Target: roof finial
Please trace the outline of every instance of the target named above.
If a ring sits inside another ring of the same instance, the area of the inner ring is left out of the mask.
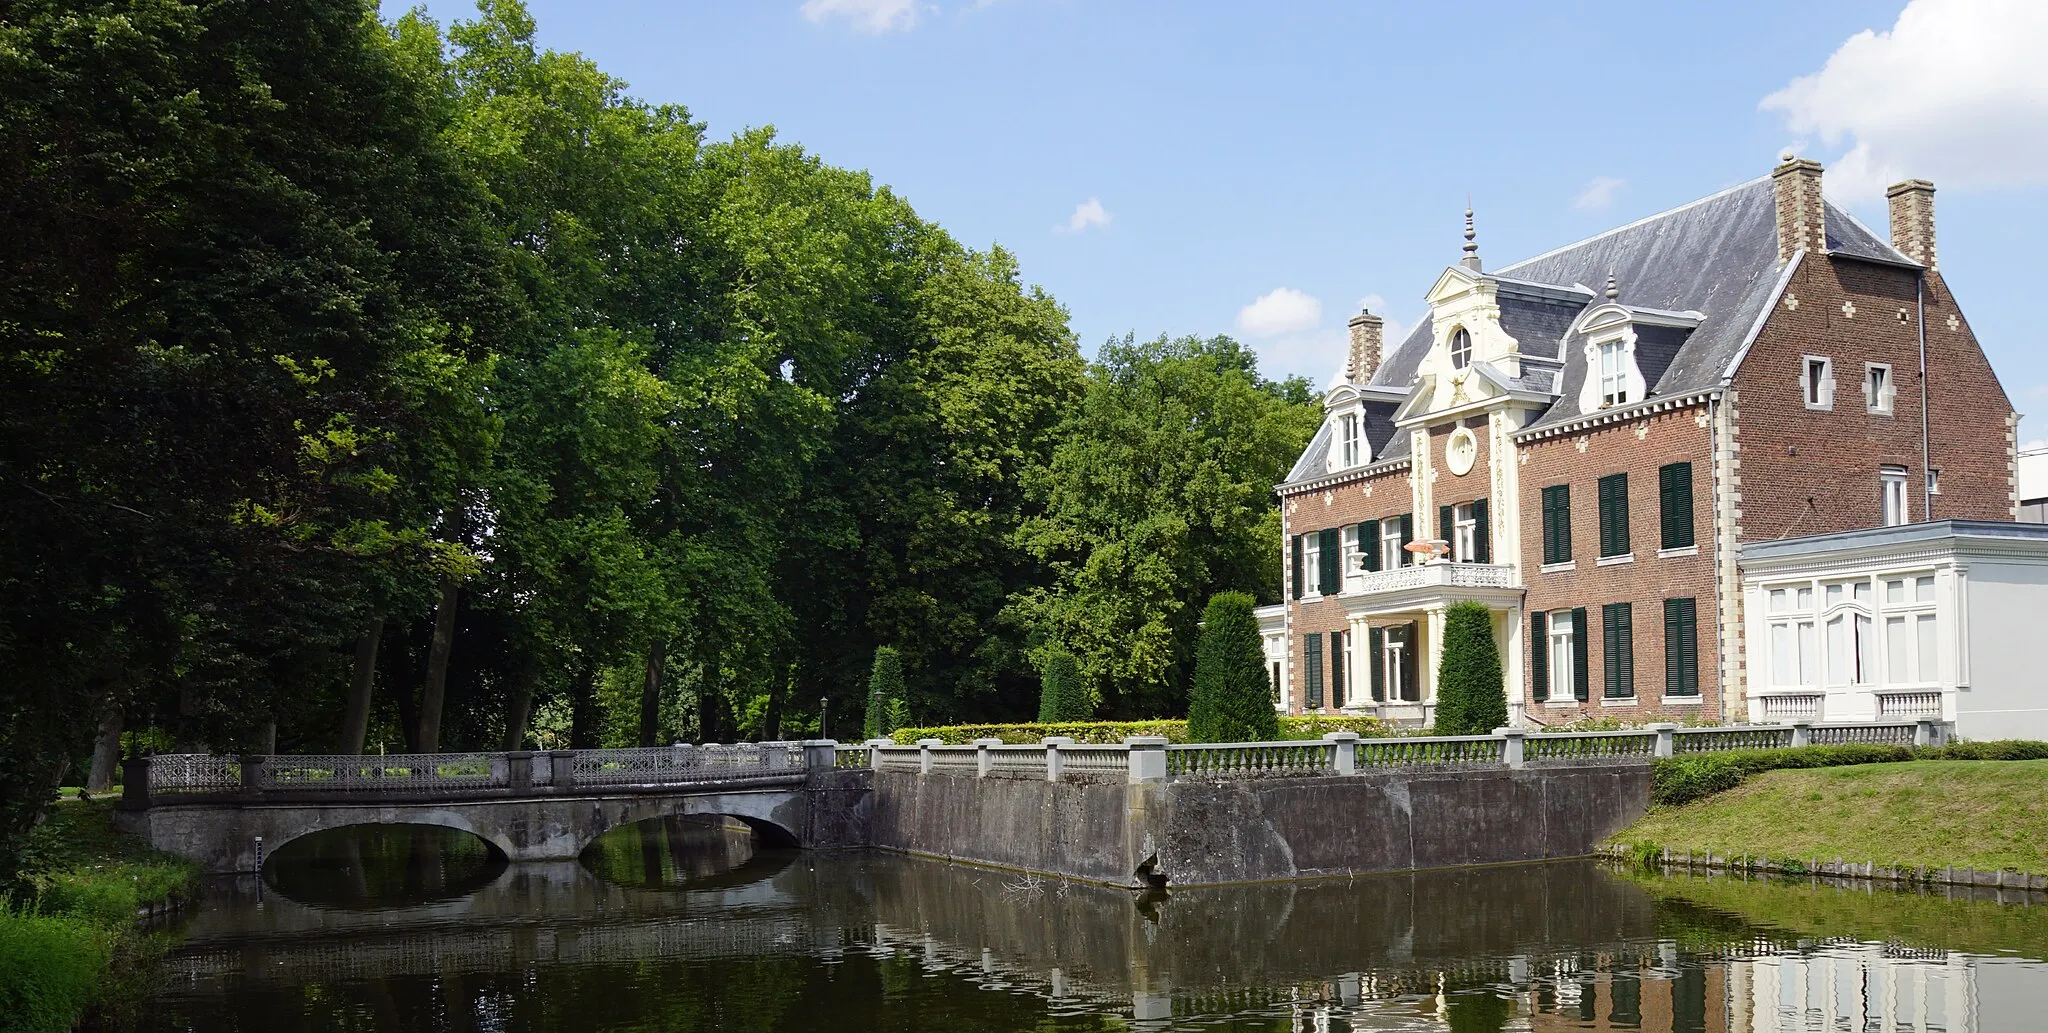
[[[1617,280],[1613,271],[1610,271],[1605,287],[1604,295],[1607,300],[1612,301],[1616,300],[1619,295],[1619,289]]]
[[[1470,196],[1468,193],[1468,203],[1465,212],[1465,222],[1463,254],[1460,264],[1466,268],[1480,272],[1482,265],[1476,241],[1476,232]]]

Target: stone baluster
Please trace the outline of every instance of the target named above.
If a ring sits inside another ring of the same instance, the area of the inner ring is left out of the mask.
[[[1349,730],[1326,733],[1322,738],[1331,745],[1332,770],[1339,775],[1350,775],[1356,772],[1356,745],[1360,737],[1358,733]]]
[[[977,748],[977,778],[989,778],[992,772],[993,758],[991,747],[1003,744],[1000,738],[979,738],[972,741]]]
[[[1134,736],[1124,738],[1128,751],[1128,781],[1133,784],[1165,781],[1167,777],[1168,740],[1164,737],[1154,736]]]
[[[933,769],[933,761],[932,748],[943,745],[943,741],[936,738],[919,739],[917,744],[920,748],[920,775],[929,775]]]
[[[1047,781],[1058,782],[1063,775],[1063,760],[1060,754],[1061,747],[1075,745],[1075,740],[1070,737],[1043,737],[1042,742],[1046,749],[1046,759]]]
[[[887,737],[868,739],[865,744],[869,749],[868,767],[872,770],[879,770],[881,766],[881,748],[895,745],[894,740]]]
[[[1494,730],[1493,734],[1503,739],[1503,760],[1510,769],[1519,770],[1526,767],[1526,729],[1510,727],[1502,727]]]
[[[1675,732],[1677,725],[1673,723],[1650,723],[1645,728],[1656,733],[1656,740],[1653,750],[1653,756],[1660,758],[1668,758],[1675,755]]]

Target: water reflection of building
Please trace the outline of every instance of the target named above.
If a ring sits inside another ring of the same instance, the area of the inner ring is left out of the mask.
[[[1819,1033],[1838,1030],[1973,1033],[1983,1030],[2039,1029],[2046,1023],[2038,1014],[2004,1014],[1994,1024],[1979,1026],[1977,958],[1867,944],[1833,945],[1811,953],[1788,954],[1727,962],[1730,978],[1731,1033]]]

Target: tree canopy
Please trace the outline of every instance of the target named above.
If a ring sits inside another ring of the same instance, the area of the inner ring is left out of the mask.
[[[1044,658],[1070,651],[1082,695],[1116,716],[1179,714],[1194,653],[1195,607],[1217,591],[1276,591],[1278,518],[1270,491],[1320,418],[1307,384],[1263,379],[1250,352],[1226,338],[1110,342],[1092,363],[1082,356],[1062,310],[1001,247],[967,248],[864,172],[836,167],[764,127],[713,140],[686,107],[644,102],[586,57],[545,50],[520,0],[480,0],[475,17],[443,26],[417,12],[386,22],[368,0],[312,0],[254,7],[181,0],[19,0],[0,16],[0,461],[0,855],[0,874],[58,786],[117,749],[305,752],[549,747],[796,737],[873,714],[865,690],[881,646],[901,654],[896,709],[933,721],[1027,717],[1037,705]]]

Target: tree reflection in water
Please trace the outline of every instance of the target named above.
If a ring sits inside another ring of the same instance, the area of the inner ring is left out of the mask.
[[[580,861],[599,877],[619,885],[653,888],[689,886],[725,875],[756,861],[785,863],[794,851],[763,847],[750,827],[737,819],[672,815],[614,828],[596,839],[584,852]]]
[[[395,908],[465,896],[492,882],[506,869],[506,858],[485,840],[457,829],[422,825],[360,825],[314,832],[288,843],[268,859],[261,874],[267,886],[297,901],[318,906],[348,908]]]

